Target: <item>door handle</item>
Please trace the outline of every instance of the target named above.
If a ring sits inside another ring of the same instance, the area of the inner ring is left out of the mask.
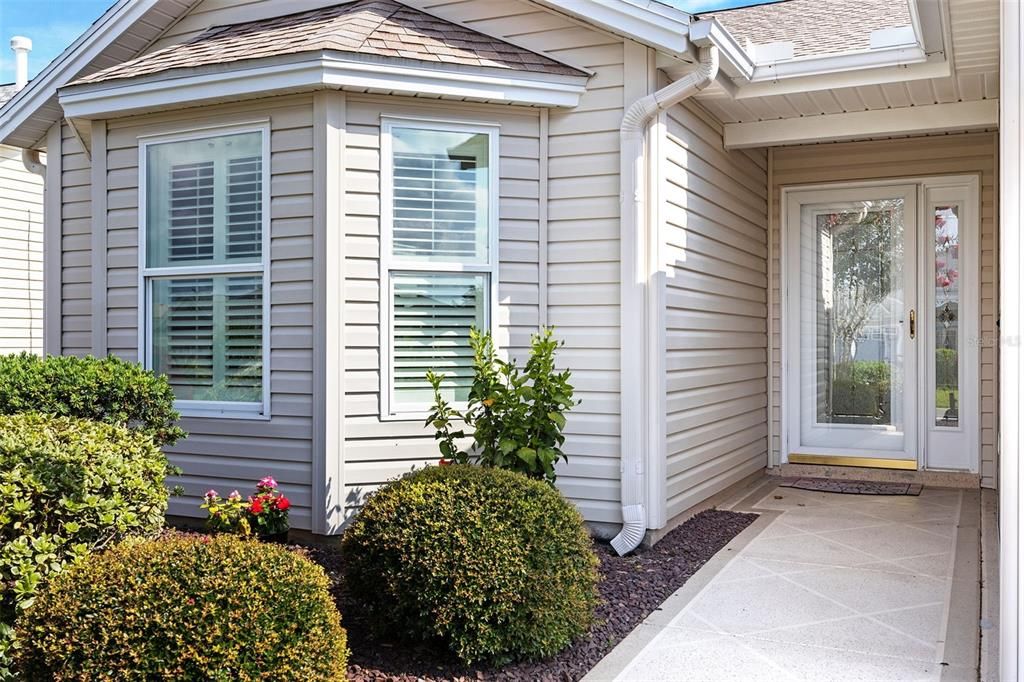
[[[916,313],[914,309],[911,309],[909,316],[909,324],[910,338],[913,339],[916,337]]]

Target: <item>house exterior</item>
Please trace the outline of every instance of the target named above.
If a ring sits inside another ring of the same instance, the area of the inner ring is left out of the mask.
[[[23,160],[22,149],[0,144],[0,320],[0,354],[20,352],[43,353],[43,336],[43,179],[27,167]],[[27,83],[27,57],[32,43],[21,36],[10,41],[16,55],[17,82],[0,86],[0,107]]]
[[[1019,5],[991,0],[797,1],[698,16],[641,0],[357,1],[122,0],[0,111],[0,142],[46,152],[46,351],[63,354],[116,354],[169,375],[190,436],[169,450],[187,495],[172,500],[172,514],[195,517],[204,490],[241,488],[271,472],[294,503],[293,524],[317,534],[338,534],[371,491],[392,477],[438,460],[432,433],[423,426],[427,369],[446,371],[454,400],[466,384],[465,338],[471,324],[491,328],[502,351],[520,358],[537,328],[554,325],[583,403],[570,414],[559,487],[621,552],[657,535],[719,492],[765,470],[911,478],[937,485],[999,488],[1002,507],[1002,658],[1006,680],[1018,677],[1019,392],[1019,302],[1020,100]]]

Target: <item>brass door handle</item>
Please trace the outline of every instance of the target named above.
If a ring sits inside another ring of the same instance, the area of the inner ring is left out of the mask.
[[[913,339],[916,337],[916,313],[914,309],[912,309],[909,314],[909,324],[910,338]]]

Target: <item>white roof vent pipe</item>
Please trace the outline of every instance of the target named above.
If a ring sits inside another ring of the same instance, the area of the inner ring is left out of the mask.
[[[20,91],[28,84],[28,55],[32,48],[32,42],[29,38],[22,36],[13,36],[10,41],[11,50],[15,53],[15,74],[16,72],[15,85],[16,89]]]
[[[665,87],[634,102],[626,112],[620,125],[621,203],[620,238],[621,259],[620,340],[621,375],[629,378],[621,383],[621,498],[623,526],[610,544],[620,556],[635,550],[644,538],[647,527],[647,513],[645,497],[647,436],[645,425],[645,411],[652,408],[645,399],[644,382],[639,378],[649,376],[647,303],[646,299],[649,274],[645,244],[651,238],[647,207],[650,200],[650,183],[646,177],[645,136],[648,126],[658,113],[688,98],[710,85],[718,75],[719,57],[717,46],[700,47],[697,69]]]

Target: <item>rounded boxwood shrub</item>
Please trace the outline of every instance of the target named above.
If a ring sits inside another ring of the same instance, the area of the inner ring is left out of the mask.
[[[215,537],[177,534],[155,540],[127,542],[91,557],[55,577],[19,622],[18,635],[23,644],[18,653],[19,672],[26,678],[64,681],[95,680],[344,680],[347,654],[345,632],[328,590],[328,579],[323,570],[304,556],[286,548],[225,535]]]
[[[41,357],[24,353],[12,355],[0,355],[0,414],[11,414],[30,411],[62,416],[80,417],[146,431],[158,445],[172,444],[186,435],[176,424],[179,414],[173,409],[174,395],[166,377],[144,370],[141,366],[112,356],[105,358],[62,356]]]
[[[579,512],[549,484],[509,471],[466,465],[451,465],[422,469],[388,484],[372,496],[343,538],[347,587],[379,631],[419,640],[440,641],[465,662],[485,660],[497,663],[551,656],[588,630],[597,600],[597,560]]]

